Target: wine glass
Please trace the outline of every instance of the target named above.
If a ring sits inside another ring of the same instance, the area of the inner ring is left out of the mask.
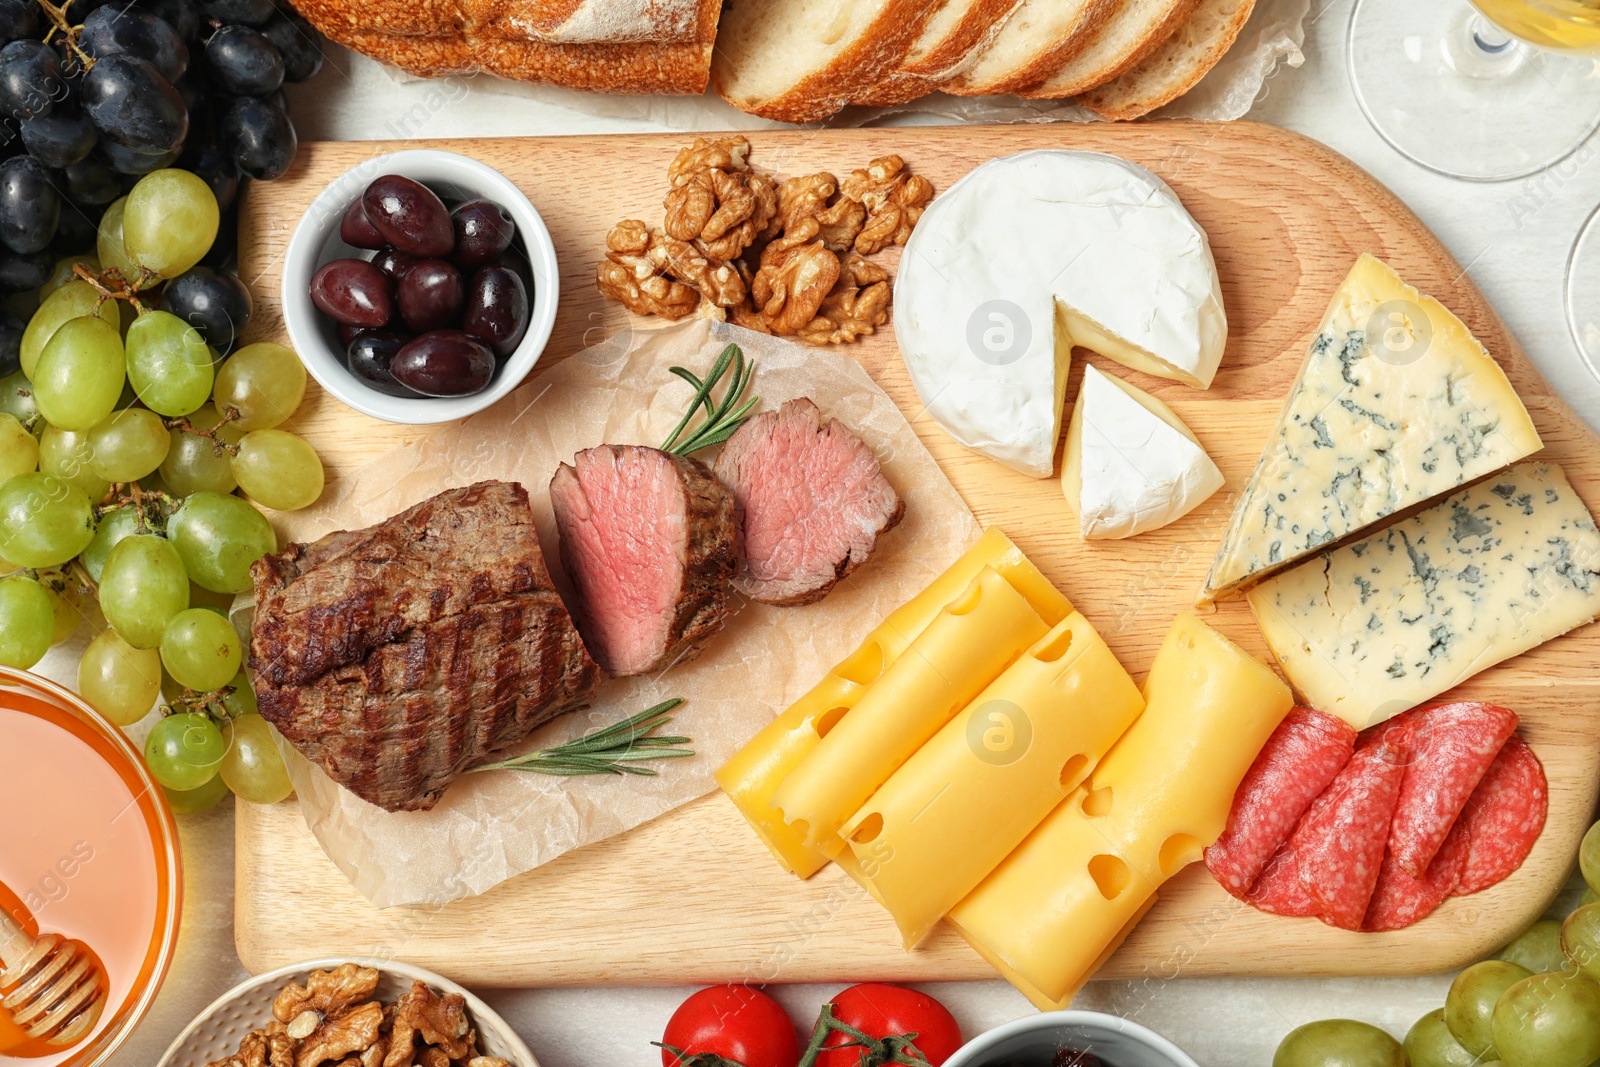
[[[1600,207],[1587,220],[1569,257],[1566,275],[1566,301],[1568,322],[1574,342],[1590,370],[1600,377]]]
[[[1471,0],[1356,0],[1350,19],[1348,68],[1357,101],[1377,132],[1402,155],[1431,170],[1468,181],[1499,181],[1524,177],[1549,168],[1575,151],[1600,125],[1600,59],[1600,4],[1600,0]]]

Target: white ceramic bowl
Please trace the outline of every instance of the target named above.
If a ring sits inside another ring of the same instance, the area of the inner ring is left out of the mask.
[[[376,996],[387,1005],[407,991],[414,979],[425,982],[439,992],[460,994],[464,999],[483,1054],[504,1059],[515,1067],[539,1067],[535,1057],[510,1026],[481,1000],[457,984],[427,970],[397,961],[355,957],[318,960],[289,965],[251,978],[212,1003],[179,1034],[162,1057],[156,1067],[200,1067],[235,1054],[244,1035],[273,1021],[271,1002],[289,982],[304,982],[312,970],[331,970],[346,962],[376,968],[381,974]]]
[[[555,321],[559,292],[559,275],[553,241],[539,213],[514,183],[488,165],[461,154],[429,149],[416,149],[375,156],[350,169],[324,189],[312,202],[289,240],[283,265],[281,303],[289,338],[310,373],[326,390],[357,411],[391,423],[420,425],[453,421],[489,407],[521,383],[543,354]],[[440,398],[394,397],[373,389],[348,371],[335,324],[315,308],[308,293],[312,275],[324,264],[338,258],[368,258],[372,253],[350,247],[339,238],[339,226],[344,212],[373,179],[386,174],[400,174],[428,186],[450,204],[481,197],[502,205],[512,216],[534,280],[528,329],[520,345],[499,367],[495,377],[483,391],[469,396]]]
[[[1170,1041],[1148,1029],[1130,1021],[1102,1013],[1082,1011],[1058,1011],[1020,1019],[991,1030],[970,1041],[946,1061],[945,1067],[1000,1067],[1014,1063],[1034,1067],[1049,1067],[1057,1049],[1068,1047],[1096,1054],[1110,1067],[1199,1067],[1194,1060]]]

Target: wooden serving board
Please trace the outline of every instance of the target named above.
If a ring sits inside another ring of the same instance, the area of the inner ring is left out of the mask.
[[[1229,487],[1180,523],[1128,541],[1082,542],[1055,479],[1032,480],[962,449],[922,412],[888,328],[848,349],[898,403],[983,524],[999,524],[1074,599],[1136,678],[1146,672],[1174,614],[1191,604],[1238,492],[1251,473],[1329,298],[1360,252],[1372,251],[1456,312],[1504,365],[1547,442],[1543,458],[1559,461],[1593,510],[1600,511],[1600,444],[1546,384],[1458,264],[1405,206],[1355,165],[1315,142],[1258,124],[1153,123],[752,133],[754,163],[787,176],[824,169],[841,174],[892,151],[942,190],[979,162],[1022,150],[1056,146],[1111,152],[1148,166],[1168,181],[1211,237],[1231,324],[1227,354],[1213,389],[1205,392],[1121,370],[1177,409],[1227,475]],[[241,959],[255,972],[314,955],[394,955],[476,985],[971,979],[993,973],[947,926],[915,952],[902,951],[893,922],[835,867],[803,883],[780,871],[723,795],[713,794],[620,837],[576,851],[473,899],[438,907],[377,910],[362,899],[320,850],[292,801],[270,807],[237,805],[236,938]],[[1480,675],[1458,693],[1515,708],[1551,780],[1551,809],[1546,830],[1523,869],[1490,891],[1445,903],[1431,918],[1400,933],[1358,934],[1256,912],[1227,897],[1198,863],[1177,877],[1101,976],[1398,974],[1440,972],[1488,953],[1539,915],[1565,879],[1594,808],[1600,759],[1600,627],[1590,627]],[[606,229],[620,218],[659,218],[666,166],[686,135],[437,142],[496,166],[528,193],[554,233],[564,285],[549,361],[628,324],[626,314],[599,298],[591,279]],[[256,336],[280,338],[278,265],[287,238],[311,198],[350,165],[400,144],[306,144],[294,171],[278,183],[251,185],[242,223],[241,269],[257,299]],[[385,425],[349,411],[314,388],[293,422],[318,447],[333,476],[347,476],[378,453],[427,431]],[[1253,653],[1268,656],[1246,605],[1234,601],[1209,620]],[[1068,393],[1075,396],[1084,360],[1108,365],[1080,349]]]

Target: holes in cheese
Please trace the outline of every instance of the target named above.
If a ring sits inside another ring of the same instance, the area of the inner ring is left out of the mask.
[[[1200,859],[1205,846],[1195,836],[1185,833],[1179,833],[1168,837],[1162,844],[1158,854],[1158,865],[1163,878],[1170,878],[1185,866]]]
[[[882,833],[884,826],[884,820],[881,814],[873,812],[863,818],[849,836],[849,840],[856,844],[867,844],[875,840]]]
[[[832,730],[850,709],[842,706],[833,708],[825,712],[814,721],[813,726],[818,738],[823,738]]]
[[[1058,777],[1059,786],[1063,794],[1068,794],[1077,788],[1087,776],[1091,761],[1087,755],[1080,753],[1071,757],[1063,766]]]
[[[1074,630],[1070,627],[1057,627],[1027,654],[1042,663],[1054,663],[1060,661],[1073,648],[1074,638]]]
[[[859,648],[836,667],[833,673],[857,685],[864,686],[869,685],[880,676],[886,664],[886,658],[882,645],[875,638],[869,638]]]
[[[1092,788],[1083,796],[1081,807],[1085,815],[1091,818],[1102,818],[1110,814],[1112,810],[1113,790],[1109,787],[1096,789]]]
[[[1132,873],[1127,864],[1119,857],[1107,854],[1102,854],[1091,857],[1086,868],[1100,893],[1106,900],[1111,901],[1116,899],[1129,889],[1132,879]]]

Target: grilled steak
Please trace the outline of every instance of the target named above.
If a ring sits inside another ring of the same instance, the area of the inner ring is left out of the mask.
[[[720,629],[729,611],[730,580],[737,562],[738,534],[731,494],[702,462],[647,447],[605,445],[579,452],[572,465],[562,464],[551,481],[550,495],[559,531],[561,558],[574,587],[573,614],[589,650],[602,667],[616,676],[644,673],[692,656]]]
[[[811,400],[800,397],[750,419],[729,439],[717,460],[716,473],[733,491],[744,540],[744,560],[734,580],[737,590],[755,600],[771,604],[796,605],[819,601],[843,578],[864,562],[876,546],[878,537],[901,521],[905,504],[885,478],[872,451],[837,419],[826,420]]]
[[[257,608],[250,656],[260,711],[302,753],[357,796],[391,811],[430,808],[458,774],[526,736],[540,724],[583,705],[600,678],[549,578],[524,488],[517,484],[491,481],[443,492],[369,529],[333,534],[261,559],[252,567]]]

